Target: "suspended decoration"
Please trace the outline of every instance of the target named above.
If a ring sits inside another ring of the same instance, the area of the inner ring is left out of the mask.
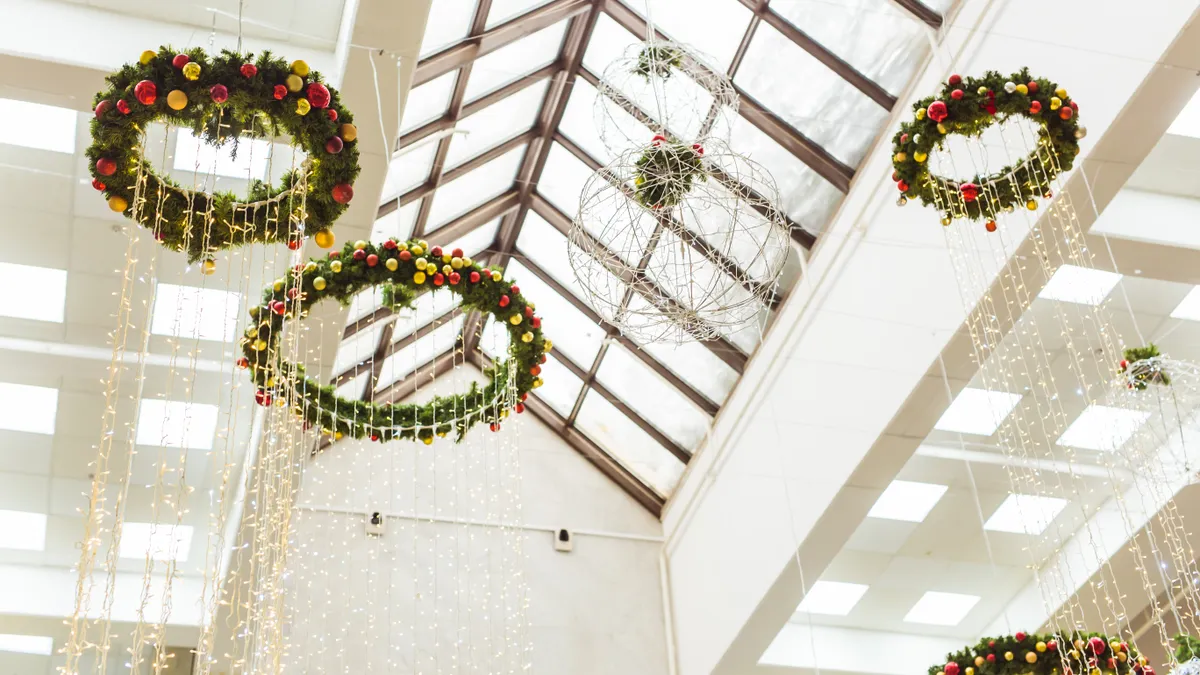
[[[257,57],[225,51],[212,59],[199,47],[178,53],[166,46],[156,51],[145,51],[137,64],[127,64],[107,77],[108,89],[97,94],[91,129],[93,142],[87,151],[94,187],[104,193],[111,210],[128,215],[150,230],[165,247],[187,253],[190,261],[209,260],[214,252],[252,242],[298,241],[305,235],[316,235],[323,246],[333,244],[331,225],[346,209],[353,196],[353,184],[359,172],[356,128],[351,113],[342,106],[339,94],[302,60],[289,64],[265,51]],[[277,187],[253,179],[247,195],[240,198],[229,192],[209,194],[182,187],[175,181],[154,171],[140,150],[144,131],[154,122],[189,127],[200,140],[217,148],[238,138],[289,136],[294,146],[307,154],[307,161],[285,174]]]
[[[1116,675],[1154,675],[1154,668],[1129,645],[1118,638],[1096,633],[1073,633],[1040,635],[1018,632],[1013,635],[982,639],[974,646],[949,655],[946,663],[931,666],[928,671],[929,675],[1056,675],[1060,673],[1072,673],[1078,675],[1101,672]]]
[[[901,194],[901,206],[913,197],[942,211],[945,226],[955,219],[986,220],[988,232],[996,230],[995,219],[1000,213],[1021,209],[1036,210],[1040,199],[1052,198],[1052,186],[1058,175],[1071,169],[1079,150],[1078,140],[1087,133],[1078,120],[1078,105],[1061,86],[1045,78],[1036,78],[1025,69],[1007,77],[991,70],[979,78],[951,75],[941,93],[914,103],[914,119],[902,125],[893,138],[893,179]],[[994,124],[1004,124],[1013,118],[1026,118],[1038,127],[1038,136],[1034,150],[1013,164],[966,180],[957,180],[932,174],[928,164],[929,154],[943,149],[947,135],[959,135],[976,138]]]
[[[621,57],[608,65],[600,78],[594,111],[597,133],[607,149],[615,155],[644,143],[646,131],[683,142],[706,144],[710,139],[728,142],[738,113],[738,95],[731,80],[708,59],[684,44],[659,40],[652,35],[648,41],[630,46]],[[630,115],[629,105],[639,112],[633,119]]]
[[[1176,662],[1180,665],[1171,671],[1171,675],[1200,675],[1200,640],[1181,633],[1174,638],[1177,648],[1175,655]]]
[[[582,190],[580,209],[572,225],[568,254],[572,269],[591,306],[607,321],[643,343],[713,338],[753,325],[775,300],[777,285],[790,251],[788,223],[774,205],[779,198],[773,178],[759,165],[718,143],[708,146],[678,143],[658,135],[649,145],[627,151],[592,176]]]
[[[1124,376],[1127,388],[1142,391],[1146,390],[1150,385],[1171,385],[1171,380],[1166,361],[1156,345],[1150,343],[1145,347],[1124,349],[1123,358],[1119,365],[1120,371]]]
[[[262,304],[249,309],[253,323],[240,342],[244,354],[238,365],[249,369],[258,388],[257,402],[268,407],[281,391],[286,393],[294,411],[307,422],[338,438],[346,435],[385,442],[397,438],[431,443],[434,437],[455,433],[457,442],[478,422],[487,422],[495,432],[511,406],[520,412],[529,391],[542,385],[541,366],[553,344],[544,338],[535,308],[501,272],[481,266],[457,249],[448,252],[418,240],[403,242],[391,239],[378,246],[364,241],[349,243],[326,258],[295,266],[286,278],[281,278],[265,291]],[[303,366],[285,357],[278,348],[286,317],[303,316],[311,305],[330,297],[347,305],[356,293],[383,285],[385,304],[395,308],[409,307],[418,294],[442,290],[460,295],[463,309],[479,310],[505,325],[511,338],[510,358],[489,368],[489,382],[481,388],[473,382],[468,393],[436,398],[428,404],[383,404],[340,398],[332,386],[324,386],[306,375]],[[516,398],[508,405],[510,392]]]

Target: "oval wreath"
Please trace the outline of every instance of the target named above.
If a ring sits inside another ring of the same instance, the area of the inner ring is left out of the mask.
[[[929,675],[1060,675],[1149,675],[1155,675],[1154,669],[1125,642],[1101,634],[1076,632],[1057,635],[1037,635],[1018,632],[1014,635],[982,639],[973,647],[948,655],[946,663],[931,666],[928,671]]]
[[[294,392],[294,412],[330,434],[382,441],[398,438],[431,443],[434,436],[456,432],[458,441],[476,424],[486,420],[495,432],[510,403],[503,396],[515,386],[515,410],[522,413],[528,392],[541,385],[541,366],[553,344],[544,337],[534,307],[500,271],[482,267],[457,249],[447,252],[419,240],[406,242],[390,239],[379,246],[363,241],[346,244],[341,251],[331,251],[327,257],[294,267],[286,279],[278,280],[264,292],[263,303],[248,310],[255,324],[248,328],[240,343],[244,355],[237,364],[250,370],[258,389],[255,400],[262,405],[271,405],[274,391]],[[333,386],[323,386],[305,375],[301,365],[288,362],[277,348],[285,319],[329,297],[346,304],[361,290],[384,285],[384,303],[391,307],[409,307],[418,294],[440,290],[460,295],[462,308],[481,311],[504,323],[510,336],[509,358],[488,369],[489,382],[481,388],[473,382],[468,393],[436,398],[428,404],[380,404],[337,397]],[[516,371],[510,387],[509,368]]]
[[[190,261],[210,258],[215,251],[251,242],[299,241],[299,222],[305,235],[321,233],[317,242],[327,249],[334,241],[327,228],[343,213],[353,195],[353,183],[360,171],[353,115],[342,107],[337,91],[323,84],[321,75],[299,60],[289,64],[265,51],[257,59],[225,50],[212,60],[199,48],[177,53],[165,46],[156,51],[145,51],[137,64],[128,64],[106,77],[108,89],[97,94],[91,126],[92,144],[87,150],[94,187],[104,192],[111,210],[132,215],[131,208],[144,194],[143,222],[167,248],[187,252]],[[275,187],[253,179],[247,199],[223,191],[211,195],[185,189],[169,178],[156,173],[139,151],[141,134],[155,121],[190,128],[204,142],[218,146],[228,138],[289,136],[309,156],[300,169],[289,171]],[[202,225],[211,218],[212,226],[205,232]],[[206,262],[205,272],[213,271],[212,262]]]
[[[1059,85],[1046,79],[1032,77],[1027,69],[1007,77],[991,70],[979,78],[951,75],[941,93],[914,103],[914,119],[903,124],[893,139],[893,179],[902,194],[898,202],[902,205],[910,198],[919,198],[924,205],[933,205],[943,212],[943,225],[955,218],[988,219],[987,230],[995,231],[994,218],[1002,211],[1010,212],[1019,206],[1032,210],[1038,208],[1037,198],[1049,198],[1052,183],[1059,173],[1069,170],[1079,152],[1078,140],[1086,135],[1086,129],[1078,124],[1078,106]],[[977,175],[968,181],[958,181],[931,174],[926,161],[930,152],[942,148],[944,135],[955,134],[978,138],[986,128],[1015,116],[1024,117],[1038,124],[1038,143],[1034,151],[1014,164],[989,175]]]

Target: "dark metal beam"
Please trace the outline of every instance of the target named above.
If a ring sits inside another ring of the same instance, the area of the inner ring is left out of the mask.
[[[893,0],[898,4],[918,19],[935,29],[940,29],[944,22],[943,17],[937,12],[924,4],[919,0]]]
[[[446,245],[468,234],[472,231],[488,223],[513,211],[517,208],[519,199],[516,191],[510,191],[488,201],[465,214],[436,229],[425,237],[434,245]]]
[[[423,384],[427,385],[430,381],[451,370],[456,363],[461,361],[461,347],[456,345],[416,370],[401,380],[379,391],[374,393],[373,401],[377,404],[395,403],[416,392]]]
[[[376,218],[382,217],[408,204],[432,194],[440,185],[456,179],[510,151],[527,143],[537,136],[537,131],[532,129],[487,149],[444,172],[438,171],[435,157],[434,177],[423,184],[409,190],[398,197],[387,201],[378,208]],[[424,231],[414,228],[413,238],[420,237]],[[423,224],[418,220],[418,225]],[[423,205],[423,211],[427,210]]]
[[[379,342],[374,353],[368,361],[368,367],[369,377],[363,389],[361,400],[368,401],[372,399],[376,382],[381,372],[387,357],[390,353],[393,334],[395,326],[394,320],[383,326],[380,335]]]

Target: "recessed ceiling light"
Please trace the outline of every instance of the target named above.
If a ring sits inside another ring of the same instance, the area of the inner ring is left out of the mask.
[[[54,434],[57,408],[58,389],[12,383],[0,382],[0,429],[43,434]]]
[[[1098,305],[1104,300],[1122,278],[1121,274],[1063,264],[1054,274],[1039,294],[1039,298],[1091,305]]]
[[[76,142],[76,128],[78,115],[74,110],[24,101],[0,98],[0,143],[8,144],[31,148],[71,154],[75,152]]]
[[[921,523],[948,489],[945,485],[895,480],[886,488],[868,513],[868,517]]]
[[[48,656],[53,655],[53,637],[44,636],[9,634],[0,634],[0,651],[6,652]]]
[[[1068,502],[1064,499],[1034,495],[1010,494],[986,522],[983,528],[988,530],[1033,535],[1040,535],[1064,509]]]
[[[137,444],[203,450],[211,450],[217,421],[218,409],[215,405],[156,399],[144,399],[140,402],[136,440]]]
[[[21,550],[40,551],[44,550],[45,544],[47,520],[46,514],[20,511],[0,510],[0,548]]]
[[[980,596],[944,592],[928,591],[922,597],[910,610],[903,621],[934,625],[953,626],[958,625],[962,620],[980,600]]]
[[[1200,92],[1193,96],[1185,107],[1178,115],[1167,131],[1168,134],[1200,138]]]
[[[238,138],[236,142],[236,158],[234,154],[235,143],[227,140],[218,148],[194,136],[190,130],[180,128],[178,133],[174,163],[174,170],[186,172],[194,172],[200,181],[213,172],[219,176],[246,179],[263,179],[266,173],[271,145],[269,141],[262,139]]]
[[[1170,317],[1175,318],[1184,319],[1196,321],[1200,321],[1200,286],[1194,286],[1176,308],[1171,312]]]
[[[962,390],[935,425],[936,429],[948,431],[988,436],[992,435],[1021,399],[1021,395],[1017,394],[972,388],[966,388]]]
[[[798,606],[797,611],[815,614],[820,614],[844,616],[849,613],[869,588],[867,585],[850,583],[819,580],[814,583]]]
[[[63,323],[64,314],[67,274],[66,270],[6,263],[0,263],[0,286],[10,289],[22,289],[17,293],[9,292],[0,297],[0,316]]]
[[[1150,412],[1090,404],[1056,441],[1057,445],[1102,451],[1114,451],[1120,449],[1133,435],[1150,416]]]
[[[241,297],[239,293],[220,290],[160,283],[156,288],[151,327],[152,334],[169,335],[187,338],[229,342],[233,341]]]
[[[123,524],[119,552],[120,558],[145,559],[148,554],[155,561],[172,560],[183,563],[188,559],[193,532],[193,526],[162,523],[127,522]]]

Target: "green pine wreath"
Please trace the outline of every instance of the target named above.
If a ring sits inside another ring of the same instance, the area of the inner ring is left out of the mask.
[[[946,663],[930,666],[928,675],[1130,675],[1155,675],[1154,669],[1134,650],[1118,638],[1109,637],[1096,633],[1073,632],[1054,635],[1038,635],[1019,632],[1013,635],[982,639],[976,645],[948,655]]]
[[[1128,388],[1144,392],[1150,384],[1170,385],[1171,381],[1170,375],[1163,367],[1162,354],[1156,345],[1150,343],[1145,347],[1124,349],[1123,358],[1119,365],[1120,373],[1126,376]]]
[[[145,51],[138,63],[128,64],[105,78],[109,88],[97,94],[91,127],[92,143],[87,151],[94,187],[104,193],[111,210],[133,216],[136,209],[144,224],[168,248],[187,252],[190,261],[209,260],[214,252],[234,246],[256,242],[297,241],[300,235],[323,234],[318,241],[332,246],[329,228],[348,206],[360,168],[353,115],[342,106],[338,92],[324,83],[322,76],[300,60],[290,64],[265,52],[256,57],[224,50],[212,59],[199,47],[181,52],[162,46],[157,52]],[[204,142],[215,145],[244,136],[272,138],[286,134],[308,157],[301,169],[289,171],[276,187],[254,179],[247,196],[240,198],[229,192],[207,194],[186,189],[170,178],[157,174],[139,150],[148,125],[157,122],[189,128]],[[145,183],[138,187],[139,174]]]
[[[979,78],[951,75],[941,93],[914,103],[914,119],[903,124],[893,138],[893,179],[902,194],[899,203],[915,198],[942,211],[944,224],[948,225],[953,218],[987,219],[989,232],[995,229],[994,219],[1000,212],[1010,212],[1016,208],[1037,209],[1038,199],[1050,197],[1052,183],[1059,173],[1069,171],[1079,152],[1078,139],[1085,137],[1086,131],[1078,122],[1078,106],[1058,84],[1043,78],[1034,78],[1026,69],[1007,77],[990,70]],[[966,181],[953,180],[931,174],[927,162],[930,153],[943,147],[944,136],[952,134],[978,138],[989,126],[1020,116],[1038,124],[1038,144],[1030,155],[990,175],[978,175]]]
[[[395,438],[427,442],[455,431],[458,441],[478,422],[489,422],[494,432],[508,412],[509,400],[506,395],[515,387],[513,409],[522,413],[528,392],[541,385],[541,366],[553,344],[544,337],[535,308],[501,272],[482,267],[456,249],[448,253],[423,241],[400,242],[392,238],[381,245],[360,241],[346,244],[341,251],[331,251],[327,259],[315,259],[294,268],[264,292],[263,303],[248,310],[254,322],[239,343],[244,354],[237,364],[249,369],[258,389],[255,400],[261,405],[270,405],[278,392],[289,394],[294,411],[306,421],[333,435],[387,441]],[[473,382],[468,393],[436,398],[425,404],[380,404],[338,397],[333,388],[306,377],[302,365],[289,362],[277,347],[286,319],[298,313],[303,317],[311,305],[331,297],[346,305],[358,292],[383,285],[385,306],[408,307],[417,295],[427,292],[451,292],[460,296],[463,309],[482,311],[505,325],[510,337],[509,358],[486,369],[490,380],[483,388]],[[510,369],[516,373],[510,382]]]
[[[655,135],[650,145],[645,148],[635,163],[635,181],[634,192],[637,202],[651,209],[669,208],[679,204],[695,182],[706,181],[703,162],[703,147],[698,144],[688,144],[668,140],[665,136]]]

